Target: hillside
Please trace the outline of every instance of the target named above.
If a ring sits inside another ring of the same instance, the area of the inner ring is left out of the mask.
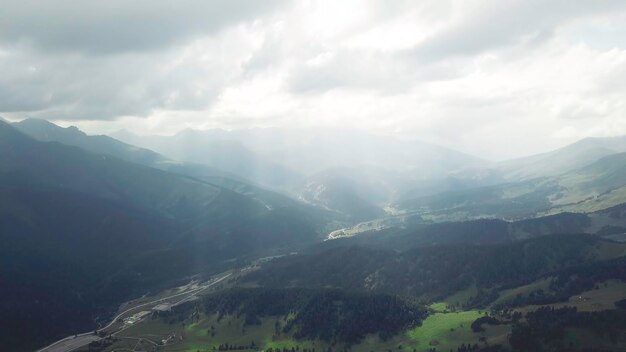
[[[394,201],[398,202],[448,192],[459,192],[502,184],[515,184],[541,178],[551,178],[575,171],[588,166],[605,157],[615,154],[626,152],[626,136],[619,137],[586,138],[558,149],[548,152],[504,161],[465,166],[450,170],[448,174],[429,180],[422,180],[405,189]]]
[[[14,350],[26,350],[74,331],[77,326],[92,326],[95,315],[108,314],[110,309],[123,300],[189,275],[217,269],[222,261],[235,257],[265,253],[314,241],[318,238],[319,218],[301,209],[288,207],[272,209],[256,199],[199,180],[128,162],[107,155],[95,154],[54,142],[45,143],[36,141],[22,134],[7,124],[0,121],[0,196],[2,252],[3,302],[1,318],[3,341],[15,341]],[[24,304],[23,296],[41,304]],[[50,319],[35,319],[46,316]]]
[[[554,208],[551,212],[558,211],[579,211],[586,212],[598,210],[614,205],[622,203],[626,194],[626,181],[624,177],[626,174],[626,153],[620,153],[605,157],[590,165],[574,172],[565,174],[559,177],[558,182],[563,191],[555,195],[550,199]]]
[[[619,137],[593,138],[586,138],[574,143],[553,151],[528,157],[510,160],[498,163],[496,169],[506,181],[516,181],[527,180],[538,177],[551,176],[556,176],[585,167],[595,162],[604,157],[618,153],[626,152],[626,136]]]
[[[419,246],[443,244],[468,244],[483,245],[505,243],[541,236],[560,234],[592,234],[610,238],[622,239],[626,233],[626,203],[606,209],[589,213],[571,213],[567,212],[515,221],[507,221],[499,219],[481,219],[451,222],[429,222],[409,217],[397,223],[388,223],[378,229],[373,225],[364,227],[362,231],[347,234],[344,230],[343,237],[339,230],[332,233],[333,238],[341,238],[345,242],[375,247],[386,247],[399,250]],[[360,230],[356,227],[353,231]]]
[[[200,132],[191,130],[185,130],[173,136],[139,136],[128,133],[118,133],[112,135],[125,142],[153,150],[173,159],[187,162],[203,164],[238,176],[249,180],[257,184],[268,187],[285,187],[300,179],[300,175],[292,170],[254,152],[238,141],[211,138]]]
[[[404,300],[391,295],[348,292],[339,290],[281,289],[255,289],[233,289],[207,296],[202,303],[206,314],[217,314],[221,317],[231,315],[243,316],[248,325],[261,324],[261,318],[291,316],[282,329],[281,333],[292,333],[295,338],[352,344],[360,342],[367,334],[379,334],[384,337],[388,338],[406,329],[419,325],[421,320],[426,316],[426,309],[409,300]]]
[[[156,259],[166,256],[171,242],[182,229],[178,224],[156,214],[123,203],[101,199],[77,193],[57,190],[28,190],[0,187],[0,239],[3,244],[0,249],[0,276],[2,283],[0,314],[0,340],[14,351],[33,350],[48,341],[62,337],[72,332],[95,327],[94,317],[108,314],[112,306],[132,296],[165,285],[180,273],[187,272],[197,264],[170,250],[177,263],[166,264]],[[140,267],[151,262],[152,269],[146,270]]]
[[[227,267],[226,261],[297,250],[314,243],[333,226],[385,216],[381,208],[391,194],[416,182],[374,167],[329,169],[310,176],[299,194],[309,205],[246,182],[243,178],[202,164],[175,161],[149,150],[138,148],[105,136],[89,136],[74,128],[65,129],[49,123],[27,120],[16,126],[38,140],[25,136],[6,124],[0,125],[0,204],[3,247],[1,276],[5,278],[2,339],[25,351],[68,333],[94,325],[94,317],[105,319],[118,302],[171,285],[182,277]],[[204,314],[209,317],[227,308],[227,316],[239,316],[253,326],[258,319],[263,330],[266,319],[287,316],[294,320],[284,337],[316,341],[336,340],[359,345],[371,334],[381,334],[381,325],[373,323],[353,331],[342,325],[323,330],[312,324],[311,302],[274,315],[245,313],[261,306],[256,291],[280,298],[293,291],[299,298],[325,288],[365,292],[358,295],[402,295],[430,302],[445,300],[450,307],[468,310],[467,316],[476,317],[475,310],[490,307],[521,307],[531,304],[559,303],[606,280],[623,280],[625,245],[579,234],[583,232],[620,239],[626,228],[623,194],[626,153],[610,155],[582,168],[559,176],[473,189],[470,184],[449,184],[455,191],[418,198],[420,207],[401,209],[411,215],[395,225],[350,238],[324,242],[295,255],[271,261],[242,280],[241,284],[263,286],[242,295],[227,291]],[[393,341],[403,341],[397,334],[417,327],[406,322],[383,334]],[[525,287],[544,286],[549,281],[549,289],[519,296],[510,294]],[[521,220],[481,219],[458,222],[442,221],[485,216],[508,218],[533,217]],[[348,299],[344,290],[324,296],[336,302]],[[325,319],[344,316],[331,309]],[[351,308],[360,311],[370,303],[358,304]],[[72,283],[61,287],[55,277]],[[24,297],[38,304],[23,305]],[[241,299],[236,309],[232,298]]]
[[[165,311],[154,312],[136,323],[121,326],[122,331],[79,350],[115,351],[122,349],[151,349],[156,338],[164,344],[158,348],[172,352],[193,351],[261,350],[271,352],[353,351],[357,352],[380,351],[425,352],[440,351],[562,351],[578,342],[583,350],[622,351],[626,343],[623,333],[626,323],[625,314],[626,246],[588,236],[550,236],[509,245],[487,246],[440,246],[396,252],[350,246],[329,247],[325,244],[296,255],[259,262],[260,268],[247,267],[228,286]],[[438,292],[453,292],[449,296]],[[238,284],[246,287],[229,287]]]
[[[401,210],[418,213],[433,219],[443,218],[451,220],[484,217],[513,218],[511,219],[532,217],[543,214],[550,214],[564,211],[581,212],[590,212],[608,208],[623,203],[626,190],[626,179],[622,175],[626,174],[626,152],[605,157],[583,168],[554,177],[544,177],[516,183],[511,183],[462,191],[448,192],[426,197],[400,201],[394,206]]]
[[[590,280],[624,279],[624,260],[626,253],[626,244],[620,244],[585,235],[553,235],[512,243],[487,246],[473,245],[446,245],[421,247],[402,251],[396,251],[356,246],[349,244],[326,243],[299,255],[275,260],[243,279],[266,287],[329,287],[376,292],[385,292],[419,297],[430,300],[443,300],[459,291],[470,290],[470,295],[462,302],[456,302],[466,307],[479,307],[487,305],[497,298],[501,290],[526,284],[571,269],[582,274],[578,279],[588,287],[589,283],[582,273],[581,267],[602,268],[600,277]],[[598,271],[589,270],[590,275],[596,275]]]
[[[93,153],[112,156],[120,159],[173,173],[192,177],[223,188],[228,189],[255,199],[272,208],[282,208],[289,207],[313,214],[318,218],[318,222],[330,222],[338,215],[314,209],[283,195],[257,186],[243,177],[214,168],[204,164],[178,161],[169,159],[162,155],[147,149],[140,148],[103,135],[89,136],[75,127],[63,128],[45,120],[33,119],[27,119],[13,124],[18,130],[37,140],[45,142],[58,142],[66,145],[75,146]]]
[[[299,198],[310,204],[342,214],[356,222],[383,217],[386,214],[378,204],[384,203],[387,197],[386,190],[383,185],[376,185],[369,183],[363,184],[363,179],[359,180],[336,172],[324,172],[326,173],[317,174],[307,178],[304,185],[299,188]]]
[[[162,163],[170,162],[166,158],[150,150],[136,147],[118,141],[105,135],[89,136],[74,126],[63,128],[45,120],[39,119],[27,119],[14,123],[11,125],[21,132],[37,140],[44,142],[59,142],[68,145],[75,146],[94,153],[110,155],[127,161],[150,166],[156,166]]]
[[[371,219],[380,215],[382,207],[406,192],[427,183],[439,185],[439,180],[455,170],[469,167],[488,166],[487,162],[479,158],[439,146],[415,140],[398,140],[393,138],[353,132],[347,133],[328,130],[283,130],[267,128],[228,131],[220,130],[185,130],[173,136],[137,136],[130,133],[117,133],[112,136],[132,144],[155,150],[175,159],[207,164],[249,179],[260,185],[268,186],[309,202],[343,214],[358,220]],[[215,150],[223,160],[213,160],[211,150]],[[227,162],[233,165],[220,165],[216,162]],[[463,181],[469,187],[476,183]],[[344,189],[344,184],[351,184],[350,189]],[[446,189],[447,185],[440,185],[437,189]]]

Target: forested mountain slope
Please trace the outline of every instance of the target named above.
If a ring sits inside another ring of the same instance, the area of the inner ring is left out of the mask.
[[[567,212],[515,221],[507,221],[499,219],[481,219],[451,222],[431,222],[409,221],[377,230],[366,231],[349,237],[344,237],[342,241],[357,244],[375,247],[384,247],[401,250],[418,246],[445,244],[468,244],[483,245],[505,243],[541,236],[560,234],[593,234],[608,238],[622,239],[626,233],[626,203],[609,208],[589,213],[571,213]],[[335,232],[336,239],[340,236]]]
[[[264,186],[273,187],[283,187],[299,180],[301,175],[289,168],[259,154],[245,146],[240,141],[210,137],[200,131],[186,130],[171,136],[139,136],[129,133],[119,133],[112,135],[125,142],[153,150],[174,159],[187,162],[204,164],[242,177]]]
[[[335,214],[308,206],[284,195],[261,188],[243,177],[200,163],[192,163],[169,159],[162,155],[150,150],[134,146],[104,135],[88,135],[74,127],[63,128],[48,121],[37,119],[27,119],[13,124],[15,128],[35,139],[46,142],[58,142],[66,145],[75,146],[93,153],[112,156],[127,161],[178,174],[192,177],[220,187],[232,190],[260,201],[267,207],[276,208],[283,208],[288,207],[300,210],[318,218],[314,221],[321,223],[329,222],[336,218],[341,218],[340,214]],[[216,151],[207,150],[208,154]]]
[[[509,160],[498,163],[496,169],[501,173],[503,178],[510,181],[526,180],[543,176],[556,176],[585,167],[604,157],[614,154],[626,152],[626,136],[619,137],[593,138],[585,138],[574,143],[550,152],[534,155],[527,157]]]
[[[91,153],[55,142],[43,143],[27,137],[6,123],[0,122],[0,220],[2,300],[2,340],[30,344],[13,346],[14,350],[28,350],[49,340],[92,325],[95,315],[105,313],[119,302],[188,275],[217,268],[222,261],[233,257],[269,253],[279,248],[287,248],[314,241],[320,236],[318,217],[298,208],[272,208],[256,199],[203,181],[124,161],[108,155]]]
[[[623,261],[626,257],[626,244],[603,240],[595,236],[581,235],[553,235],[512,243],[486,246],[474,245],[446,245],[419,247],[402,252],[350,245],[326,244],[318,246],[305,253],[275,260],[243,279],[268,287],[331,287],[392,293],[420,297],[432,300],[440,300],[459,291],[473,287],[477,290],[467,304],[479,306],[489,303],[496,298],[500,290],[530,283],[542,277],[556,275],[561,271],[579,268],[586,266],[594,267],[600,263],[609,263],[602,272],[607,278],[626,279]]]
[[[435,219],[463,219],[480,217],[521,218],[532,217],[543,214],[550,214],[564,211],[589,212],[600,210],[624,203],[626,191],[626,152],[607,156],[583,168],[554,177],[544,177],[522,182],[505,184],[462,191],[441,193],[436,195],[400,201],[395,205],[398,209],[423,215]]]

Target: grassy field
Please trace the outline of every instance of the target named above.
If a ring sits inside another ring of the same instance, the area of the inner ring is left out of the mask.
[[[531,293],[538,290],[543,290],[548,293],[549,289],[551,278],[546,278],[534,282],[527,285],[520,286],[512,289],[508,289],[500,292],[499,297],[494,301],[492,305],[496,305],[513,299],[519,295],[523,296],[527,296]]]
[[[447,310],[448,304],[444,302],[438,302],[434,303],[429,306],[430,308],[431,309],[436,312],[443,312]]]
[[[277,322],[282,326],[288,317],[261,318],[261,324],[244,326],[244,321],[243,317],[226,316],[220,319],[215,315],[208,316],[197,313],[183,321],[174,320],[166,321],[158,318],[146,320],[125,330],[117,335],[118,341],[106,351],[122,348],[128,348],[132,341],[128,338],[145,339],[157,342],[172,336],[172,341],[162,347],[160,351],[171,352],[205,352],[214,351],[221,344],[226,344],[240,346],[249,346],[254,345],[263,349],[272,348],[289,348],[293,347],[322,349],[325,345],[321,342],[311,341],[295,341],[291,336],[280,333],[275,335],[275,326]]]
[[[158,342],[172,336],[173,340],[159,350],[167,352],[208,352],[225,343],[238,346],[249,346],[253,344],[263,350],[270,348],[314,348],[318,351],[322,351],[332,345],[321,341],[297,341],[287,334],[276,334],[275,327],[277,323],[283,326],[289,316],[279,317],[270,317],[261,319],[261,325],[244,326],[244,319],[232,316],[225,317],[220,320],[215,315],[209,316],[196,313],[183,321],[156,319],[150,318],[127,329],[118,335],[118,341],[106,351],[130,347],[140,339]],[[381,340],[377,335],[369,335],[360,343],[351,347],[352,352],[384,351],[424,351],[434,347],[441,351],[447,351],[458,346],[462,343],[476,343],[480,335],[472,333],[470,327],[471,322],[482,314],[477,311],[467,311],[454,313],[436,313],[425,320],[422,326],[411,330],[385,341]],[[445,310],[446,304],[442,302],[430,306],[435,310]],[[434,341],[438,342],[438,346],[429,346]],[[336,346],[337,350],[342,350],[342,346]]]
[[[576,307],[580,311],[598,311],[611,309],[615,309],[614,303],[618,301],[626,298],[626,283],[616,280],[610,280],[598,285],[598,289],[593,289],[574,296],[570,297],[568,301],[554,304],[546,305],[558,308],[566,306]],[[530,305],[515,310],[517,310],[523,313],[535,310],[542,306]]]
[[[435,347],[439,350],[444,351],[451,349],[455,349],[463,343],[468,344],[478,343],[479,335],[472,332],[470,326],[474,320],[483,315],[483,313],[475,310],[470,311],[443,313],[436,313],[428,317],[421,326],[408,331],[406,335],[415,345],[416,351],[423,351]]]
[[[305,348],[323,351],[333,345],[320,341],[297,341],[289,334],[282,333],[282,327],[293,316],[267,317],[261,319],[261,324],[245,326],[243,317],[226,316],[221,319],[216,315],[205,315],[200,312],[193,312],[182,320],[175,318],[164,319],[158,318],[149,318],[125,330],[117,336],[117,341],[105,351],[132,349],[137,346],[148,350],[163,339],[172,338],[165,346],[160,347],[159,351],[168,352],[206,352],[213,351],[221,344],[240,346],[255,346],[262,350],[270,348],[297,348],[301,350]],[[456,350],[461,344],[496,345],[507,345],[507,335],[512,327],[508,324],[495,326],[483,325],[484,332],[474,333],[471,329],[471,323],[486,313],[480,310],[458,311],[449,311],[449,302],[437,302],[430,305],[430,309],[434,312],[423,321],[421,326],[411,329],[384,341],[376,335],[369,335],[360,343],[349,348],[353,352],[396,351],[412,352]],[[597,288],[572,297],[566,302],[550,305],[555,307],[574,306],[581,311],[595,311],[615,308],[614,302],[626,298],[626,283],[614,280],[599,284]],[[526,294],[534,290],[547,287],[548,280],[541,280],[531,284],[504,291],[499,298],[505,300],[518,294]],[[528,306],[515,309],[523,313],[538,309],[541,306]],[[471,288],[455,296],[454,302],[471,293]],[[332,346],[335,351],[343,350],[343,345]]]
[[[478,343],[481,347],[484,343],[477,340],[483,336],[489,345],[507,345],[507,335],[510,331],[510,325],[502,325],[496,326],[482,325],[486,332],[480,333],[472,332],[470,326],[473,321],[485,313],[475,310],[445,313],[447,306],[446,302],[433,303],[430,307],[436,313],[428,317],[421,326],[408,331],[406,335],[411,342],[404,342],[405,350],[426,351],[434,347],[438,351],[445,351],[454,350],[463,343],[468,344]],[[590,290],[574,296],[565,302],[549,305],[557,308],[567,306],[574,306],[580,311],[597,311],[615,309],[614,302],[626,298],[626,283],[616,280],[610,280],[598,285],[597,289]],[[518,294],[526,294],[538,289],[547,289],[550,279],[543,279],[528,285],[509,290],[503,291],[498,301],[503,301],[514,297]],[[515,310],[525,313],[535,310],[542,306],[525,306]],[[454,296],[460,297],[467,293],[462,293]]]
[[[448,302],[437,302],[429,306],[436,313],[428,317],[421,326],[408,331],[406,335],[409,341],[404,341],[405,351],[411,351],[414,347],[416,351],[426,351],[435,347],[437,351],[445,351],[454,350],[463,343],[478,344],[483,347],[484,342],[479,342],[479,338],[484,337],[488,345],[507,345],[507,335],[510,331],[510,325],[502,325],[496,326],[482,325],[486,332],[480,333],[471,332],[471,324],[474,320],[483,315],[484,311],[473,310],[458,312],[446,312]],[[597,311],[615,309],[614,303],[626,297],[626,283],[616,280],[610,280],[598,285],[596,289],[590,290],[574,296],[565,302],[549,305],[556,308],[567,306],[574,306],[580,311]],[[503,291],[498,301],[503,301],[514,297],[518,294],[526,294],[538,289],[547,289],[550,279],[544,279],[533,283],[510,290]],[[542,306],[525,306],[515,310],[525,313],[535,310]],[[452,302],[457,301],[457,297],[466,296],[467,292],[463,291],[455,296]]]
[[[626,187],[619,187],[601,195],[590,197],[591,193],[584,193],[575,195],[569,200],[570,204],[555,204],[545,215],[560,213],[561,212],[570,212],[587,213],[605,209],[617,205],[622,204],[624,199],[626,196]]]

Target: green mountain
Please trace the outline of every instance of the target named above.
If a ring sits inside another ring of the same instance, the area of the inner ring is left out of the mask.
[[[286,316],[290,316],[283,327],[276,326],[277,334],[289,334],[298,339],[318,340],[329,342],[352,344],[357,343],[370,334],[378,334],[384,338],[388,338],[420,323],[427,314],[426,309],[413,301],[386,294],[372,294],[326,289],[285,289],[237,288],[209,295],[202,302],[202,308],[207,315],[217,314],[221,317],[230,316],[244,316],[247,325],[261,325],[263,320],[272,318],[277,319]]]
[[[96,314],[105,316],[121,301],[171,283],[187,275],[219,269],[223,261],[236,257],[267,254],[278,248],[287,248],[318,240],[321,219],[302,208],[271,208],[261,201],[198,179],[179,175],[125,161],[108,155],[92,153],[55,142],[39,142],[19,132],[6,123],[0,122],[0,240],[4,245],[0,248],[2,289],[1,340],[16,351],[33,349],[44,342],[93,325]]]
[[[520,158],[491,163],[486,163],[453,169],[447,174],[434,179],[422,180],[408,187],[394,199],[398,202],[434,195],[439,193],[465,191],[478,188],[502,184],[522,182],[540,178],[551,178],[575,171],[590,165],[605,157],[619,153],[626,152],[626,136],[619,137],[586,138],[561,148],[548,152]]]
[[[192,177],[220,187],[228,189],[252,198],[262,203],[267,207],[272,209],[283,208],[296,209],[301,212],[308,213],[319,223],[331,222],[336,218],[341,218],[341,214],[335,214],[308,206],[282,194],[268,190],[253,184],[253,182],[231,173],[226,172],[204,164],[177,161],[169,159],[162,155],[147,149],[136,147],[107,136],[101,135],[92,136],[86,134],[75,127],[63,128],[45,120],[37,119],[26,119],[13,125],[17,129],[35,139],[46,142],[57,142],[71,146],[75,146],[94,153],[113,156],[120,159],[173,173]]]
[[[626,152],[626,136],[619,137],[593,138],[586,138],[562,148],[549,152],[522,158],[505,161],[497,164],[496,169],[502,176],[505,180],[514,181],[526,180],[538,177],[549,176],[556,176],[582,168],[591,164],[606,156],[618,153]]]
[[[364,178],[354,178],[334,170],[333,172],[329,171],[317,174],[307,179],[299,191],[299,197],[306,202],[338,213],[343,214],[354,221],[363,221],[381,217],[386,214],[381,207],[377,205],[384,200],[386,190],[382,186],[369,183],[364,183]]]
[[[364,290],[370,292],[384,292],[411,296],[433,301],[443,300],[461,291],[468,293],[460,304],[466,307],[483,307],[495,301],[503,290],[528,284],[543,278],[563,275],[564,280],[571,283],[562,287],[562,291],[555,288],[553,299],[557,301],[575,294],[577,290],[592,289],[595,282],[611,279],[623,279],[626,256],[626,245],[588,235],[553,235],[509,243],[485,246],[468,244],[425,246],[400,251],[354,245],[349,241],[344,242],[332,241],[314,247],[300,254],[274,260],[246,277],[245,281],[268,287],[306,287],[310,288],[331,287],[352,290]]]
[[[535,237],[559,234],[592,234],[608,238],[623,239],[626,232],[626,203],[610,208],[590,213],[571,213],[567,212],[551,215],[515,221],[507,221],[499,219],[481,219],[453,222],[436,222],[406,221],[377,230],[364,231],[350,237],[344,236],[341,241],[374,247],[385,247],[397,250],[419,246],[448,244],[453,245],[463,244],[486,245],[512,242]]]
[[[469,190],[443,193],[431,196],[399,201],[395,206],[399,209],[434,219],[445,219],[449,220],[487,217],[510,218],[526,218],[544,214],[552,214],[565,211],[576,212],[590,212],[608,208],[623,203],[626,198],[626,179],[622,176],[626,174],[626,152],[607,156],[583,168],[553,177],[545,177],[519,182],[479,188]]]
[[[592,211],[606,208],[610,206],[622,203],[626,197],[626,157],[626,153],[620,153],[608,156],[601,159],[588,166],[573,172],[558,177],[558,183],[562,191],[552,197],[550,200],[553,206],[552,212],[559,211]]]
[[[424,183],[439,184],[439,180],[455,170],[472,166],[488,166],[487,162],[476,157],[442,147],[414,140],[404,140],[355,132],[304,129],[282,130],[269,128],[228,131],[214,129],[205,131],[187,130],[172,136],[137,136],[127,132],[112,135],[128,143],[155,150],[176,159],[211,165],[246,178],[257,184],[267,186],[326,209],[340,213],[354,221],[370,219],[383,215],[381,209],[391,201]],[[471,185],[475,182],[463,182]]]
[[[190,130],[185,130],[173,136],[139,136],[126,132],[113,135],[125,142],[153,150],[176,160],[207,165],[230,173],[249,180],[257,184],[268,187],[283,187],[299,180],[301,176],[296,172],[280,164],[270,160],[247,148],[241,143],[237,141],[212,138],[198,131]]]
[[[467,309],[476,318],[478,309],[515,309],[532,305],[563,304],[571,297],[617,280],[626,280],[626,245],[610,239],[622,239],[626,231],[626,153],[618,153],[619,139],[583,143],[568,152],[587,156],[545,169],[547,175],[531,178],[533,166],[566,155],[554,153],[548,158],[527,159],[528,174],[506,171],[515,182],[476,188],[483,180],[467,182],[453,173],[465,165],[482,165],[480,161],[458,154],[439,169],[421,175],[412,168],[393,168],[410,160],[435,161],[448,153],[436,147],[429,157],[413,151],[389,153],[388,169],[376,163],[385,161],[385,150],[363,149],[372,163],[342,167],[329,164],[303,178],[288,171],[292,168],[266,162],[262,146],[224,138],[217,143],[188,131],[179,138],[206,142],[186,161],[180,162],[147,149],[138,148],[106,136],[89,136],[75,128],[63,128],[41,120],[25,120],[12,126],[0,121],[0,283],[0,341],[12,351],[27,351],[73,332],[96,327],[96,321],[107,321],[120,302],[165,288],[199,273],[210,273],[259,257],[298,251],[293,255],[270,260],[252,270],[237,283],[251,288],[222,291],[183,306],[186,310],[150,320],[155,324],[179,328],[179,321],[203,338],[215,333],[223,340],[236,335],[229,329],[232,322],[247,346],[256,346],[247,336],[255,336],[259,344],[276,347],[281,337],[307,346],[366,345],[375,338],[382,338],[385,348],[408,341],[406,334],[439,317],[431,311],[429,318],[420,302],[444,301],[452,309]],[[396,203],[397,219],[389,215],[387,225],[351,237],[318,243],[329,230],[359,221],[387,216],[381,207],[406,190],[407,197]],[[257,183],[272,184],[300,195],[302,201],[259,187]],[[236,160],[216,161],[218,154],[219,144],[239,155]],[[338,138],[321,139],[320,155],[338,146]],[[357,153],[357,149],[340,151],[335,161]],[[518,343],[520,330],[514,330],[512,342]],[[315,150],[304,142],[300,150]],[[515,329],[534,329],[521,323]],[[569,327],[577,315],[564,322]]]
[[[124,160],[144,165],[156,167],[160,164],[169,163],[173,162],[160,155],[147,149],[135,147],[129,144],[123,143],[105,135],[89,136],[74,126],[63,128],[45,120],[39,119],[26,119],[12,124],[12,125],[21,132],[37,140],[44,142],[57,142],[78,147],[94,153],[110,155]]]

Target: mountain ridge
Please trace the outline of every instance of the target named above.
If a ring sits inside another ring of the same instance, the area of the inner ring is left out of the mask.
[[[510,180],[525,180],[536,177],[543,176],[554,176],[586,166],[601,158],[609,155],[626,151],[626,136],[617,136],[613,137],[591,137],[585,138],[563,147],[544,153],[504,161],[497,164],[497,168],[504,173],[504,178]],[[527,169],[532,165],[531,171]]]
[[[262,188],[250,181],[240,176],[230,173],[202,164],[187,163],[173,160],[150,150],[137,147],[107,136],[89,136],[75,127],[63,128],[45,120],[27,119],[12,125],[22,132],[40,141],[53,141],[82,148],[93,153],[109,155],[128,161],[169,172],[193,178],[254,198],[271,208],[288,207],[302,208],[307,206],[286,195]],[[331,217],[339,214],[323,214],[318,210],[310,208],[305,211],[320,212],[319,216]]]
[[[517,219],[567,211],[574,212],[587,212],[600,210],[623,203],[626,192],[626,179],[620,176],[626,173],[626,153],[619,153],[606,156],[584,167],[558,176],[534,178],[526,181],[514,182],[466,190],[448,192],[425,197],[403,200],[397,203],[397,208],[435,216],[445,213],[459,218],[494,217],[509,219]]]
[[[225,261],[259,255],[268,255],[303,243],[317,241],[322,218],[304,208],[288,207],[269,209],[263,202],[239,193],[196,179],[179,175],[56,142],[41,142],[25,135],[6,123],[0,122],[0,239],[4,245],[0,249],[0,275],[4,285],[0,297],[6,306],[0,316],[1,340],[15,342],[16,350],[31,350],[48,341],[94,325],[93,315],[107,315],[123,301],[197,273],[210,272],[224,266]],[[24,304],[23,298],[40,304]],[[68,284],[53,278],[65,278]],[[27,316],[39,318],[23,320]]]

